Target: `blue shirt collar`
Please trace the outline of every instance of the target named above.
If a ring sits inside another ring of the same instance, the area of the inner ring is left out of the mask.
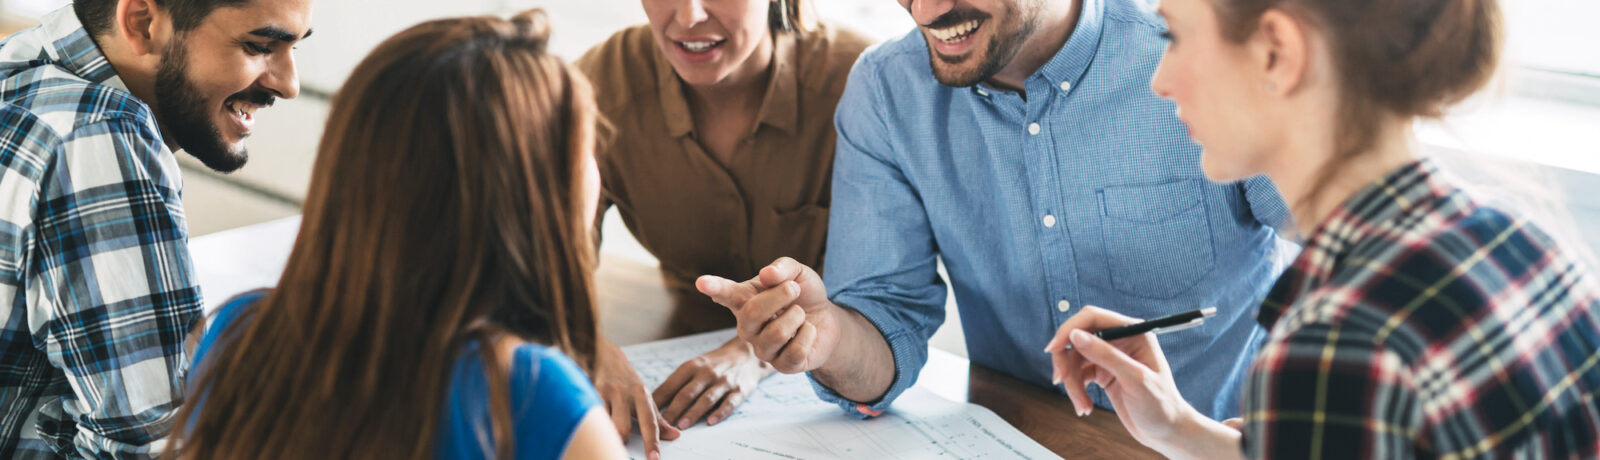
[[[1076,87],[1093,61],[1098,51],[1103,29],[1105,4],[1103,0],[1073,0],[1083,2],[1081,13],[1075,28],[1067,41],[1049,61],[1032,75],[1024,84],[1030,88],[1036,85],[1041,78],[1048,87],[1057,88],[1063,82],[1070,82],[1069,90]],[[976,93],[986,96],[1000,90],[986,83],[981,83],[972,87]]]

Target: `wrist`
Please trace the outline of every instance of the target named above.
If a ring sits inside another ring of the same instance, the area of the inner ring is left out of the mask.
[[[817,381],[843,398],[859,403],[871,404],[884,399],[893,383],[897,368],[887,340],[870,320],[855,310],[834,304],[829,312],[839,334],[833,356],[812,373]]]
[[[1151,446],[1168,458],[1182,459],[1238,459],[1243,457],[1240,445],[1240,432],[1189,407],[1187,413],[1172,430],[1172,439],[1160,440],[1161,446]]]
[[[725,353],[729,356],[733,357],[735,361],[755,366],[763,371],[763,376],[775,372],[775,368],[771,364],[764,361],[757,357],[752,346],[741,338],[735,337],[725,344],[717,352]]]
[[[859,314],[849,309],[830,304],[827,308],[822,311],[837,332],[836,343],[828,357],[823,357],[823,362],[812,373],[827,376],[847,375],[848,371],[856,368],[849,358],[850,350],[859,350],[857,342],[856,320]],[[846,355],[838,358],[830,355],[841,354]],[[863,317],[860,322],[865,322]]]

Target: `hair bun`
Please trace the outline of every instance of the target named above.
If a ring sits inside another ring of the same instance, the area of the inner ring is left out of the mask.
[[[524,39],[529,40],[537,51],[542,52],[546,50],[551,32],[550,22],[547,13],[541,8],[535,8],[515,14],[510,20],[516,28],[517,34]]]

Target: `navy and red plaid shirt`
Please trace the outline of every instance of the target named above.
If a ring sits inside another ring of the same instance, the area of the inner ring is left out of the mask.
[[[1600,386],[1600,286],[1577,258],[1557,247],[1552,238],[1524,219],[1474,202],[1426,160],[1408,165],[1354,195],[1313,234],[1302,254],[1274,287],[1259,312],[1259,322],[1272,333],[1250,369],[1243,405],[1245,453],[1251,458],[1593,458],[1600,454],[1600,411],[1594,398]]]

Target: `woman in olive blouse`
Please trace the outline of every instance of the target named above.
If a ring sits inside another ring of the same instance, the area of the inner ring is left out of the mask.
[[[835,139],[832,118],[852,64],[870,42],[857,34],[811,21],[803,0],[641,0],[650,23],[623,30],[585,54],[576,64],[594,83],[601,110],[613,125],[613,136],[599,154],[604,207],[615,205],[633,235],[660,261],[662,275],[676,305],[669,329],[678,334],[732,327],[733,315],[695,290],[694,278],[706,274],[744,280],[778,257],[787,256],[813,267],[822,267]],[[632,430],[630,418],[638,417],[647,451],[654,451],[657,437],[676,438],[677,431],[703,419],[710,425],[727,418],[772,368],[758,360],[743,341],[735,338],[720,348],[681,365],[662,385],[650,393],[613,343],[602,343],[594,380],[624,437]]]

